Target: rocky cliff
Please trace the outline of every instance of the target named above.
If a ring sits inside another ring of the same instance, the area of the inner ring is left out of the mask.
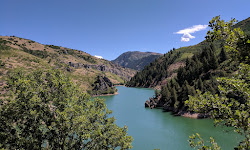
[[[103,76],[99,75],[101,76],[97,76],[96,80],[92,85],[93,88],[89,91],[90,94],[95,95],[101,95],[110,94],[114,94],[118,91],[117,90],[113,85],[113,84],[108,77],[104,76]]]

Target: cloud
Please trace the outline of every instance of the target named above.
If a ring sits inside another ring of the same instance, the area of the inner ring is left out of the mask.
[[[95,55],[94,57],[101,59],[104,59],[102,58],[104,57],[100,56]]]
[[[183,34],[183,37],[182,35],[181,40],[182,42],[186,42],[191,41],[189,40],[195,38],[195,36],[192,36],[191,33],[194,33],[205,29],[209,26],[207,25],[194,25],[194,26],[184,29],[180,30],[177,32],[175,33],[178,34]]]
[[[195,38],[195,36],[192,36],[192,35],[188,33],[184,33],[182,37],[181,36],[181,40],[182,42],[186,42],[191,41],[189,40]]]

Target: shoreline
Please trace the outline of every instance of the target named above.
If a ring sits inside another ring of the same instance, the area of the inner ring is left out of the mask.
[[[185,112],[186,111],[182,112],[183,111],[179,112],[176,114],[182,117],[190,118],[195,119],[200,119],[209,118],[209,115],[200,113],[197,113]]]
[[[96,95],[90,96],[93,97],[106,96],[118,95],[120,93],[116,92],[113,94],[106,94]]]
[[[114,85],[114,87],[118,86],[122,86],[127,87],[124,85]]]

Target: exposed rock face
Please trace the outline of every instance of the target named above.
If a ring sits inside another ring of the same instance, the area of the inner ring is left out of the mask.
[[[176,109],[173,107],[169,107],[166,105],[163,104],[165,103],[161,101],[160,98],[151,98],[145,102],[145,107],[148,107],[152,109],[155,108],[159,107],[163,107],[163,110],[167,111],[171,111],[172,112],[177,116],[181,116],[190,118],[199,119],[204,118],[208,118],[211,116],[208,114],[197,113],[185,111]]]
[[[160,99],[160,97],[156,97],[158,98],[148,98],[150,99],[145,102],[145,107],[150,107],[151,109],[154,108],[159,107],[163,107],[164,105],[164,104]]]
[[[108,67],[108,65],[96,65],[98,64],[94,65],[78,63],[69,62],[68,65],[71,67],[73,67],[77,69],[81,68],[85,68],[87,69],[89,68],[99,70],[105,72],[109,72],[117,75],[120,76],[124,77],[124,79],[128,80],[134,75],[135,71],[131,72],[131,70],[130,69],[122,68],[121,66],[111,63],[110,62]]]
[[[105,76],[97,76],[97,80],[92,84],[93,89],[92,89],[90,94],[92,95],[96,95],[111,94],[116,94],[114,93],[118,90],[113,86],[113,84],[110,80],[110,79]]]
[[[107,90],[108,88],[112,88],[113,86],[112,82],[106,77],[98,76],[96,81],[95,81],[93,85],[94,85],[94,86],[93,90],[97,90],[95,91],[102,90],[100,91]]]
[[[184,111],[179,111],[176,115],[185,117],[190,118],[197,119],[208,118],[211,116],[208,114],[197,113]]]

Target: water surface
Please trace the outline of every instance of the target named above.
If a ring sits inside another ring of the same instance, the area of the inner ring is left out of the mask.
[[[193,150],[189,146],[188,142],[189,136],[193,134],[198,132],[207,142],[210,136],[214,137],[219,145],[224,150],[228,150],[233,149],[233,147],[237,145],[241,138],[238,134],[234,133],[232,129],[230,128],[214,127],[212,120],[208,119],[193,119],[173,116],[170,112],[163,112],[162,109],[153,109],[145,108],[144,105],[145,100],[154,95],[154,89],[136,88],[131,88],[119,86],[117,87],[119,95],[100,97],[106,99],[106,103],[108,108],[113,111],[112,116],[116,117],[116,123],[120,126],[128,125],[128,134],[132,136],[134,140],[132,144],[134,150],[152,150],[158,148],[162,150]]]

